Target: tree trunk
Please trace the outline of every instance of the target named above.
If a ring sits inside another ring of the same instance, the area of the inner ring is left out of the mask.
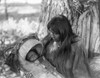
[[[99,3],[97,2],[99,1],[100,2],[99,0],[98,1],[94,1],[90,0],[43,0],[42,3],[42,12],[40,16],[40,27],[41,25],[45,31],[44,32],[41,28],[42,32],[46,33],[45,35],[47,34],[47,29],[46,26],[50,19],[56,15],[61,14],[65,15],[69,20],[72,26],[73,30],[76,34],[82,38],[81,41],[82,44],[85,48],[88,54],[88,52],[100,52],[100,34],[99,30],[100,30],[99,24],[100,26],[99,21],[99,12],[100,10],[98,9],[99,7],[98,8]]]

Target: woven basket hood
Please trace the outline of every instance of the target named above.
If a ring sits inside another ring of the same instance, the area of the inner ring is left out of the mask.
[[[42,43],[36,39],[30,39],[26,41],[25,41],[21,46],[19,50],[19,54],[21,57],[21,58],[25,59],[26,56],[30,49],[31,49],[37,45],[39,44],[41,46],[39,48],[41,49],[38,51],[41,51],[37,53],[41,54],[42,53],[43,47]]]

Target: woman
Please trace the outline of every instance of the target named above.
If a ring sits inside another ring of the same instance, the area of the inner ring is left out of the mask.
[[[83,50],[82,51],[82,47],[78,46],[79,41],[77,37],[73,32],[70,24],[68,20],[65,16],[61,15],[58,15],[54,17],[49,21],[48,25],[47,23],[48,33],[49,33],[47,37],[43,39],[44,45],[45,46],[44,49],[43,54],[44,52],[44,56],[55,68],[56,66],[56,70],[60,73],[66,78],[80,78],[87,77],[85,78],[89,77],[92,78],[90,68],[88,63],[87,60],[86,56]]]

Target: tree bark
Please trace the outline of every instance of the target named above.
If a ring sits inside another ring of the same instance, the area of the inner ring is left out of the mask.
[[[45,30],[46,30],[44,33],[46,33],[47,35],[47,29],[46,26],[50,19],[56,15],[61,14],[65,15],[67,17],[71,24],[74,32],[80,37],[81,37],[81,42],[85,49],[86,49],[87,53],[90,52],[98,52],[99,54],[100,50],[100,33],[99,29],[100,31],[99,14],[99,8],[98,4],[99,5],[98,1],[100,2],[100,0],[97,1],[81,0],[43,0],[42,3],[42,9],[41,7],[42,12],[40,16],[40,25],[41,27],[41,24],[44,29]]]

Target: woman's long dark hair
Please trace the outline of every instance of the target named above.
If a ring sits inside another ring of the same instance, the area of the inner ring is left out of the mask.
[[[75,37],[78,37],[73,33],[71,25],[68,19],[67,19],[67,17],[64,16],[64,15],[58,15],[52,18],[52,19],[49,21],[49,23],[48,23],[47,27],[49,31],[51,29],[55,33],[60,35],[61,47],[59,48],[59,50],[57,50],[57,54],[60,54],[62,52],[62,50],[69,50],[69,51],[67,51],[68,54],[70,53],[70,50],[71,50],[71,45],[72,43],[76,42],[74,41]],[[68,53],[69,52],[69,53]]]

